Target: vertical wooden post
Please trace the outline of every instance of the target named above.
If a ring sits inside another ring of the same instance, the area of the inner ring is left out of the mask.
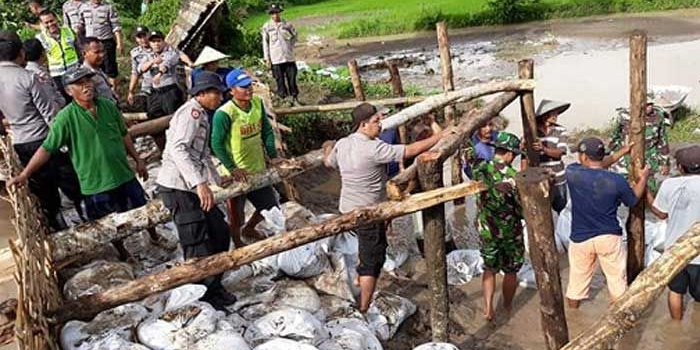
[[[540,303],[541,323],[547,349],[554,350],[561,348],[568,342],[568,329],[565,316],[561,282],[559,270],[559,255],[556,248],[553,225],[551,203],[549,198],[550,188],[549,175],[545,169],[536,167],[529,167],[524,171],[518,174],[515,179],[522,205],[527,227],[530,258],[535,272],[536,282],[540,297]]]
[[[355,97],[359,101],[365,101],[365,95],[362,88],[361,82],[358,65],[357,64],[357,60],[353,59],[348,61],[348,66]]]
[[[521,94],[520,100],[524,139],[526,148],[529,166],[539,166],[539,154],[534,150],[532,145],[537,136],[534,94],[533,92],[525,92]],[[522,79],[534,79],[534,61],[531,59],[526,59],[518,62],[518,76]]]
[[[397,97],[404,97],[405,93],[402,84],[401,78],[399,72],[398,67],[395,62],[391,61],[386,62],[390,77],[390,81],[392,88],[392,94]],[[406,125],[402,123],[398,128],[400,142],[403,144],[408,144],[408,138]],[[400,109],[401,109],[406,105],[403,104],[395,106]]]
[[[447,285],[445,240],[445,222],[444,207],[442,203],[427,209],[423,210],[425,253],[427,268],[430,273],[430,283],[431,296],[430,303],[431,307],[430,312],[431,318],[432,340],[436,342],[449,342],[448,330],[449,316],[449,299]],[[443,186],[442,173],[442,163],[439,159],[441,155],[436,151],[428,151],[417,157],[417,167],[418,175],[421,186],[424,191],[436,189]]]
[[[645,165],[645,110],[647,99],[647,36],[645,32],[635,31],[630,38],[630,129],[628,142],[634,142],[631,152],[631,161],[629,165],[629,171],[630,179],[635,180],[639,178],[636,169]],[[645,240],[645,200],[642,199],[631,209],[627,223],[628,243],[627,276],[630,284],[644,268]]]

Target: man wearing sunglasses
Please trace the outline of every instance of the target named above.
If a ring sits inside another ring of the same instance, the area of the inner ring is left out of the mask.
[[[221,162],[234,181],[246,181],[248,175],[265,171],[267,158],[272,165],[280,161],[277,154],[273,129],[263,106],[262,98],[253,95],[252,78],[242,69],[234,69],[226,75],[226,84],[232,99],[223,105],[215,112],[213,119],[211,147],[214,153]],[[272,187],[268,186],[248,193],[246,195],[229,200],[229,212],[234,214],[229,220],[233,241],[237,248],[242,247],[241,233],[245,237],[252,239],[259,239],[264,238],[254,228],[263,218],[260,212],[279,205],[276,192]],[[244,207],[246,198],[255,206],[256,211],[241,232],[241,228],[244,215]]]

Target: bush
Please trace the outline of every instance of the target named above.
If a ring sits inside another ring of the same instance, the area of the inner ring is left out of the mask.
[[[544,13],[546,8],[539,0],[489,0],[487,12],[490,14],[490,20],[494,22],[488,24],[505,24],[518,23],[527,21],[543,19],[545,17]]]
[[[139,23],[144,25],[153,30],[159,30],[167,33],[176,18],[182,3],[182,0],[158,0],[150,3],[146,13],[139,17]]]
[[[281,123],[293,129],[293,134],[285,136],[284,140],[287,145],[289,152],[292,156],[299,156],[311,150],[320,148],[322,144],[325,140],[335,140],[345,136],[351,133],[352,121],[349,113],[345,112],[336,112],[327,114],[313,113],[279,117]]]

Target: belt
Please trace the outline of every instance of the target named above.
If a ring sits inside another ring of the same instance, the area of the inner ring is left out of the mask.
[[[161,93],[169,91],[178,88],[177,84],[171,84],[164,87],[158,88],[152,88],[152,92],[157,93]]]

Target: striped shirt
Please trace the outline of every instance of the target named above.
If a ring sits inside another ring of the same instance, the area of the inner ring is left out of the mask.
[[[542,130],[538,130],[538,137],[544,148],[555,148],[563,151],[563,155],[569,154],[568,139],[569,135],[565,127],[557,125],[550,127],[550,128],[547,134],[543,133]],[[550,169],[555,173],[555,185],[560,185],[566,183],[565,170],[564,164],[561,158],[555,158],[541,152],[540,157],[540,166]]]

